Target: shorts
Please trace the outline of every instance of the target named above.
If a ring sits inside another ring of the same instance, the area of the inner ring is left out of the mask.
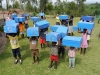
[[[40,38],[40,44],[45,44],[45,42],[46,42],[44,38]]]
[[[31,50],[32,52],[32,56],[36,56],[39,57],[39,50],[37,49],[35,50]]]
[[[19,56],[17,57],[21,57],[20,50],[20,48],[15,48],[17,49],[12,49],[13,56],[15,57]]]
[[[23,33],[24,35],[24,31],[20,31],[21,36]]]
[[[64,55],[65,53],[65,49],[61,47],[58,49],[58,53],[60,56],[60,54]]]
[[[55,61],[58,62],[58,56],[52,55],[50,55],[50,57],[51,61]]]
[[[73,31],[73,26],[68,26],[68,33],[72,33]]]

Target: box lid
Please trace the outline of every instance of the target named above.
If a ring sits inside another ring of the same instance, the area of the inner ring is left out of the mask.
[[[67,33],[68,29],[69,28],[61,26],[59,27],[58,28],[56,32],[61,33]]]
[[[71,36],[67,36],[63,38],[63,40],[66,39],[64,40],[76,41],[81,41],[82,39],[82,37]]]
[[[44,20],[39,22],[38,22],[35,24],[39,26],[47,24],[49,25],[50,23],[48,21]]]

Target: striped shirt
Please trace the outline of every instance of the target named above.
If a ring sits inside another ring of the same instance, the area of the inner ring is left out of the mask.
[[[73,49],[74,50],[69,49],[68,54],[69,57],[75,57],[75,53],[77,53],[75,51],[77,50]]]

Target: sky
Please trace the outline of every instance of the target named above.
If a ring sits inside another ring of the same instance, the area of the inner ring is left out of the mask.
[[[96,3],[96,2],[100,3],[100,0],[86,0],[85,4],[86,3]],[[4,9],[6,6],[6,0],[3,0],[2,5]],[[73,1],[75,0],[66,0],[69,2]],[[56,2],[56,0],[51,0],[54,2],[52,3]],[[65,0],[60,0],[63,1],[67,1]],[[8,0],[10,1],[12,0]],[[11,2],[10,3],[11,5]]]

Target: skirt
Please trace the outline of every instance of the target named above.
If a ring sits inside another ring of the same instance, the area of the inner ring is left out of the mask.
[[[51,61],[55,61],[58,62],[58,56],[52,55],[50,55],[50,57]]]
[[[72,33],[73,31],[73,26],[68,26],[68,33]]]

